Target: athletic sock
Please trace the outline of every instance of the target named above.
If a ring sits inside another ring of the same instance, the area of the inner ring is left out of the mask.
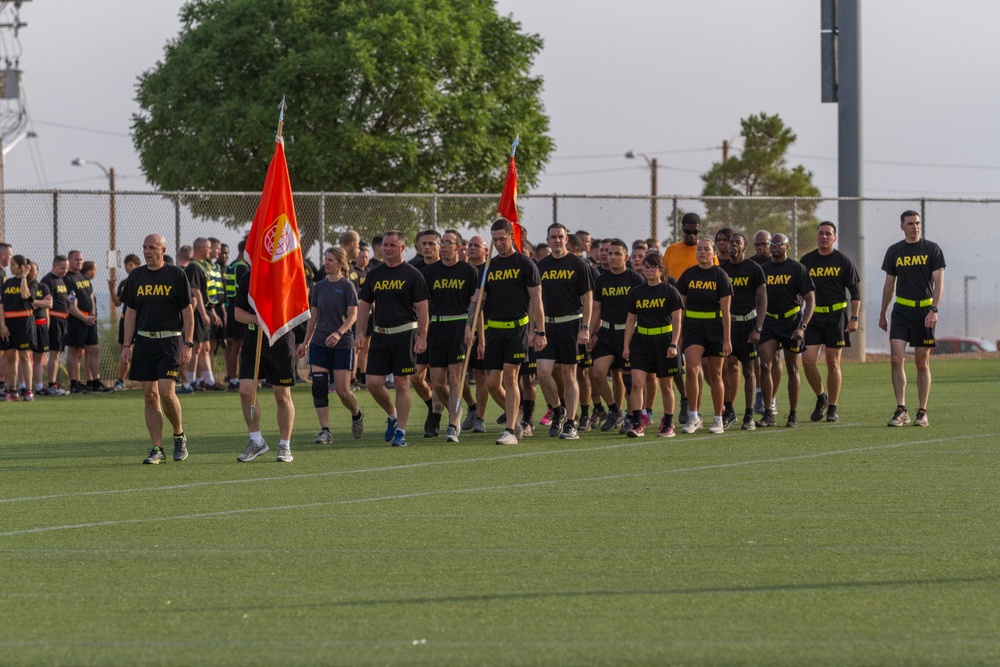
[[[215,384],[214,374],[212,370],[208,370],[203,373],[202,377],[204,386],[214,386]]]
[[[641,418],[642,410],[632,410],[632,418],[633,426],[637,426],[641,425]]]
[[[615,403],[611,403],[608,407],[608,412],[612,413],[616,413],[620,411],[619,406]]]
[[[397,412],[394,411],[392,414],[387,416],[388,420],[398,421],[398,417]]]
[[[724,411],[727,412],[733,412],[734,410],[733,402],[731,401],[724,401]]]
[[[256,444],[259,444],[263,442],[262,431],[257,431],[255,432],[250,432],[249,435],[250,439]]]
[[[287,439],[280,439],[279,442],[279,448],[284,447],[290,447],[290,441]]]
[[[526,399],[521,401],[523,420],[526,423],[533,423],[533,414],[535,406],[535,400],[530,400]]]
[[[594,414],[597,414],[605,411],[603,405],[601,401],[596,401],[593,406],[593,410]]]
[[[723,426],[723,418],[721,415],[717,415],[715,416],[714,417],[714,425],[717,426]]]
[[[580,420],[589,418],[590,406],[588,403],[587,405],[581,405]]]
[[[672,426],[673,422],[673,413],[664,413],[664,418],[665,420],[664,424],[667,428],[668,427]]]

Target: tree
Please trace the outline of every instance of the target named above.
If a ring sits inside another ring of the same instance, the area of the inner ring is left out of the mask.
[[[543,81],[528,72],[543,43],[539,35],[523,34],[514,18],[498,16],[492,0],[191,0],[181,8],[182,32],[166,46],[164,60],[138,78],[137,99],[140,111],[133,116],[133,139],[148,181],[167,191],[259,191],[272,153],[278,101],[287,96],[285,135],[289,168],[296,191],[500,193],[511,141],[520,133],[518,164],[522,191],[534,186],[554,147],[540,96]],[[246,221],[194,195],[185,199],[197,214],[241,223]],[[405,226],[422,224],[421,213],[414,209]],[[488,216],[468,222],[484,224]],[[327,216],[326,225],[340,227]]]
[[[702,177],[705,184],[701,195],[730,197],[730,200],[709,200],[705,202],[707,227],[714,230],[723,227],[731,227],[739,231],[751,233],[759,229],[767,229],[773,233],[790,233],[793,208],[785,201],[740,200],[745,197],[819,197],[821,193],[812,182],[812,173],[800,165],[789,170],[785,165],[785,154],[798,137],[785,125],[779,116],[761,113],[741,120],[741,135],[744,141],[744,147],[741,155],[713,165]],[[819,224],[814,215],[819,202],[806,200],[796,203],[795,216],[800,231]]]

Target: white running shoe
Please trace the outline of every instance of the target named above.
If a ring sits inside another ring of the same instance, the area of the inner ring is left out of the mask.
[[[238,456],[237,460],[241,462],[248,462],[252,461],[259,456],[269,451],[269,447],[262,439],[260,443],[255,443],[252,439],[249,440],[246,448],[243,453]]]
[[[514,433],[510,431],[505,430],[501,436],[496,440],[496,445],[514,445],[518,444],[518,440]]]
[[[691,434],[695,432],[703,425],[703,420],[699,417],[689,417],[688,421],[681,430],[684,434]]]

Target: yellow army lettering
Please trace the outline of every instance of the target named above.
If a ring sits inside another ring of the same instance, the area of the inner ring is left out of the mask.
[[[63,284],[61,284],[56,286],[56,293],[59,294],[64,294],[68,292],[68,291],[67,287]]]
[[[168,370],[166,374],[170,377],[178,377],[180,371],[176,370]]]
[[[896,267],[905,266],[911,266],[926,265],[928,262],[928,255],[917,255],[915,256],[908,256],[898,257],[895,264]]]
[[[405,367],[401,369],[400,374],[410,374],[414,373],[415,369],[412,367]]]
[[[376,283],[372,289],[380,291],[395,290],[400,290],[405,286],[405,281],[401,280],[384,280],[376,282]]]
[[[636,307],[643,309],[658,308],[662,308],[665,304],[665,298],[659,299],[641,299],[636,302]]]
[[[573,270],[557,270],[553,269],[544,272],[541,277],[541,280],[572,280],[576,272]]]
[[[172,290],[172,286],[158,285],[140,285],[137,289],[137,296],[169,296]]]
[[[620,287],[606,287],[602,288],[602,297],[621,296],[626,296],[630,293],[631,286],[624,286]]]
[[[717,290],[717,283],[714,281],[707,281],[693,280],[689,282],[688,289],[696,289]]]
[[[739,277],[731,278],[731,282],[734,287],[743,287],[748,286],[749,282],[749,277],[743,276],[745,277]]]
[[[461,279],[438,279],[434,281],[433,290],[444,289],[462,289],[464,286],[465,280]]]
[[[505,269],[501,270],[493,271],[488,274],[488,281],[517,279],[519,277],[520,269]]]
[[[772,285],[785,285],[790,284],[791,275],[768,275],[767,278],[767,284]]]
[[[21,291],[20,286],[15,285],[6,288],[3,294],[20,294]]]
[[[526,355],[524,354],[526,353],[515,353],[513,356],[514,359],[524,359]]]
[[[87,279],[82,280],[76,281],[75,285],[77,289],[85,289],[91,286],[91,282]]]
[[[840,275],[841,267],[819,267],[817,268],[810,268],[809,273],[810,277],[836,277]]]

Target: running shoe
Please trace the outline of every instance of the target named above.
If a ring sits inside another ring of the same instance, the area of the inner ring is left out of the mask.
[[[591,420],[590,416],[586,418],[580,418],[578,429],[579,431],[588,432],[592,430]]]
[[[324,429],[318,432],[314,440],[314,444],[333,444],[333,439],[332,434],[328,429]]]
[[[839,422],[839,416],[837,412],[837,408],[834,406],[829,406],[826,415],[826,422]]]
[[[713,420],[713,424],[708,428],[708,432],[715,434],[725,434],[725,428],[724,423],[719,423]]]
[[[590,430],[595,428],[599,428],[604,420],[606,419],[607,411],[603,409],[595,410],[589,420]]]
[[[572,421],[567,421],[565,424],[563,429],[559,436],[560,439],[573,440],[578,440],[579,436],[577,428],[573,425]]]
[[[523,437],[529,437],[533,436],[533,431],[534,425],[530,422],[522,421],[521,424]]]
[[[820,421],[824,418],[826,410],[829,405],[829,400],[828,396],[825,392],[817,396],[815,409],[810,416],[810,421],[815,422]]]
[[[775,426],[775,420],[774,415],[770,411],[766,411],[761,418],[756,424],[756,426],[761,427],[771,427]]]
[[[550,408],[546,412],[543,417],[539,421],[539,425],[546,426],[551,423],[551,419],[553,415],[554,410]]]
[[[113,387],[113,391],[121,391],[125,389],[125,384],[123,380],[121,379],[117,379]]]
[[[627,431],[626,436],[629,438],[636,438],[645,437],[644,428],[642,424],[638,424],[640,425],[633,426]]]
[[[173,441],[174,445],[173,450],[173,457],[175,461],[183,461],[188,457],[187,442],[186,435],[173,436]]]
[[[462,423],[461,422],[461,427],[463,431],[473,430],[476,422],[478,418],[475,410],[469,410],[469,412]]]
[[[762,392],[758,389],[756,392],[756,396],[753,408],[753,413],[763,415],[764,411],[764,405],[762,396]]]
[[[269,451],[269,448],[264,439],[257,443],[250,439],[243,453],[237,456],[237,460],[241,462],[248,462],[252,461],[261,455]]]
[[[445,441],[448,442],[459,443],[459,438],[458,429],[453,425],[448,425],[446,432]]]
[[[474,423],[471,430],[475,433],[486,433],[487,431],[484,419],[476,417]]]
[[[906,409],[904,406],[898,406],[892,418],[888,422],[888,427],[893,427],[904,426],[910,422],[910,418]]]
[[[393,418],[389,417],[386,421],[387,426],[384,435],[384,442],[391,442],[396,432],[396,428],[398,420]]]
[[[23,396],[22,400],[24,401],[28,401],[29,402],[34,401],[34,393],[30,390],[26,390]]]
[[[689,418],[687,422],[681,430],[684,434],[694,434],[703,424],[703,420],[699,417],[693,417],[693,418],[689,416]]]
[[[287,463],[291,462],[294,460],[290,450],[290,446],[286,445],[280,447],[276,456],[276,462]]]
[[[675,437],[676,433],[673,424],[668,426],[666,423],[666,417],[662,417],[661,420],[660,428],[658,433],[658,437],[665,438],[670,438]]]
[[[745,416],[741,428],[743,430],[751,431],[756,429],[756,424],[753,418],[753,414],[751,413],[746,415]]]
[[[644,428],[651,425],[653,422],[650,412],[646,410],[643,410],[640,415],[641,419],[641,423]]]
[[[153,447],[148,456],[143,460],[143,464],[159,464],[166,461],[166,457],[161,447]]]
[[[359,413],[357,418],[352,417],[351,426],[352,435],[354,439],[359,439],[364,435],[365,429],[364,415],[363,411],[359,406]]]
[[[175,389],[175,394],[180,395],[186,395],[195,393],[194,387],[189,387],[185,388],[182,384]]]
[[[785,427],[794,428],[798,426],[796,411],[790,411]]]
[[[567,420],[567,415],[565,407],[560,406],[552,411],[551,414],[549,424],[549,437],[555,437],[559,436]]]
[[[507,419],[506,414],[506,412],[502,412],[496,420],[497,425],[502,425],[506,424]]]
[[[678,414],[677,420],[680,424],[684,425],[688,422],[689,416],[689,402],[687,398],[682,398],[680,402],[680,408]]]
[[[518,440],[514,433],[506,429],[501,436],[496,440],[496,445],[514,445],[518,444]]]
[[[731,408],[723,413],[723,423],[724,429],[728,429],[736,423],[738,419],[735,410]]]
[[[621,422],[619,430],[619,435],[627,435],[632,428],[631,419],[625,416]]]
[[[405,433],[399,429],[395,429],[391,444],[392,447],[407,447],[407,442],[405,438]]]
[[[929,423],[926,410],[918,410],[914,422],[914,426],[923,427],[929,426]]]
[[[607,411],[604,422],[600,429],[603,432],[608,432],[616,428],[621,428],[621,423],[624,417],[620,411]]]

